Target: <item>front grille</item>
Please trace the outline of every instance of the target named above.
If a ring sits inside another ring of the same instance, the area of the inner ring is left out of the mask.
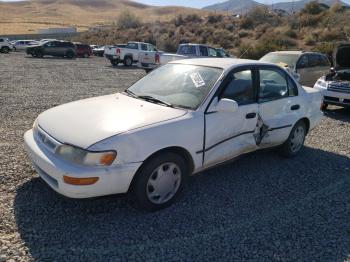
[[[339,101],[339,98],[332,97],[326,96],[323,98],[328,101],[332,101],[337,102]]]
[[[43,145],[45,146],[45,148],[54,153],[61,144],[59,142],[52,138],[52,137],[39,127],[37,126],[35,129],[35,134],[38,141],[39,142]]]
[[[350,93],[350,82],[343,82],[339,81],[341,82],[333,82],[329,83],[328,88],[329,91],[332,91],[346,93]]]

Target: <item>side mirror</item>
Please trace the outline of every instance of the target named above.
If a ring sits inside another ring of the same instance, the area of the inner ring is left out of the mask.
[[[233,113],[237,111],[238,109],[238,103],[236,101],[229,99],[225,98],[220,100],[216,106],[216,111],[222,112]]]

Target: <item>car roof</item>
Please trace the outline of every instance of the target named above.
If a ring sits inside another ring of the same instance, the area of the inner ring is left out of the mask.
[[[266,63],[255,60],[244,59],[230,58],[194,58],[196,59],[191,59],[177,60],[169,63],[172,64],[177,64],[194,65],[212,67],[222,68],[222,69],[226,70],[236,66],[247,65],[270,65],[277,66],[274,64]]]
[[[288,54],[295,55],[310,54],[315,54],[324,55],[321,53],[309,51],[273,51],[275,52],[271,52],[267,54]]]

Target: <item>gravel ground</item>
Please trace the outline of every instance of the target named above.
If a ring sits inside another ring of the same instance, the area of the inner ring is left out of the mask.
[[[34,120],[39,113],[56,105],[83,98],[112,93],[122,90],[144,75],[143,71],[133,69],[113,68],[102,58],[68,60],[51,58],[33,59],[19,53],[0,54],[0,255],[0,261],[26,261],[30,260],[55,261],[123,261],[127,260],[204,261],[214,260],[229,261],[350,261],[350,110],[333,107],[327,112],[322,124],[309,134],[305,148],[300,155],[293,159],[283,159],[271,150],[250,154],[232,163],[210,170],[192,178],[185,194],[180,201],[168,209],[155,213],[143,213],[132,208],[128,202],[126,196],[113,196],[89,200],[72,200],[64,198],[53,192],[36,174],[26,156],[22,139],[23,133],[31,127]]]

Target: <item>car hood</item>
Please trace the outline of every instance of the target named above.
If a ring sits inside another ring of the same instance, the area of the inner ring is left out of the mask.
[[[51,136],[60,142],[74,145],[83,148],[87,148],[100,141],[115,135],[128,131],[164,121],[180,117],[186,114],[186,110],[177,109],[151,103],[133,98],[123,94],[114,94],[110,95],[82,100],[62,105],[48,110],[39,115],[37,122],[39,126]]]
[[[338,46],[334,49],[333,56],[334,65],[336,69],[341,69],[350,68],[350,44],[342,44]]]

